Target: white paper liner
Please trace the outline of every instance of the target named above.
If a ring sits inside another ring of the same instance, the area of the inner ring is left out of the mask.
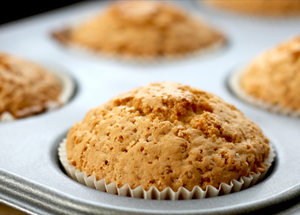
[[[58,100],[59,102],[54,101],[50,101],[49,100],[47,109],[45,112],[53,110],[67,103],[72,96],[74,92],[75,88],[75,84],[72,78],[68,75],[55,69],[49,68],[48,67],[46,71],[52,74],[57,78],[60,83],[62,87],[61,93],[59,96]],[[0,122],[4,122],[13,121],[16,119],[8,112],[2,112],[4,113],[0,114]]]
[[[142,186],[140,186],[134,189],[130,188],[129,184],[126,184],[120,188],[117,187],[117,183],[113,182],[109,184],[106,183],[105,179],[99,180],[97,181],[94,175],[88,177],[86,172],[82,172],[74,167],[73,165],[70,165],[67,157],[66,142],[65,138],[62,143],[60,143],[58,150],[59,158],[68,176],[80,183],[94,189],[112,194],[137,198],[151,199],[164,200],[195,199],[199,199],[211,197],[215,197],[220,195],[224,195],[242,190],[254,185],[263,179],[269,168],[274,160],[275,156],[275,151],[272,145],[270,143],[270,152],[268,157],[265,161],[266,169],[262,174],[260,173],[254,174],[249,177],[244,176],[237,180],[233,179],[229,184],[221,183],[218,189],[210,185],[204,190],[199,187],[200,186],[195,186],[191,192],[183,187],[180,187],[176,193],[169,187],[165,188],[163,191],[159,191],[154,185],[148,191],[144,190]]]
[[[76,54],[83,55],[86,57],[101,58],[108,60],[115,60],[123,62],[134,63],[160,63],[169,62],[181,59],[196,57],[208,55],[213,53],[222,48],[222,46],[225,46],[226,44],[225,40],[221,39],[220,40],[207,47],[197,50],[185,53],[186,54],[178,54],[162,56],[155,57],[137,56],[114,54],[105,53],[100,51],[93,50],[83,46],[74,43],[68,42],[65,46],[67,49]]]
[[[228,83],[230,88],[235,95],[242,100],[250,104],[269,111],[284,115],[288,115],[294,117],[300,117],[300,110],[297,110],[297,111],[286,108],[279,105],[274,105],[270,103],[263,101],[248,94],[241,88],[240,83],[241,78],[243,73],[246,69],[239,69],[235,71],[234,71],[232,75],[229,78]]]

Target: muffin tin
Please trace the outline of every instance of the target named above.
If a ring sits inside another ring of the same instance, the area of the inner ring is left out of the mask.
[[[0,201],[32,214],[230,214],[256,211],[280,203],[286,210],[280,214],[300,213],[299,205],[295,204],[295,199],[300,193],[300,169],[297,164],[300,160],[298,153],[300,149],[300,118],[279,115],[255,107],[241,101],[232,94],[227,86],[227,80],[231,73],[261,52],[299,33],[300,18],[265,19],[231,14],[207,8],[195,1],[175,1],[193,12],[200,13],[211,24],[225,33],[229,41],[226,47],[214,53],[174,61],[144,64],[123,62],[75,54],[70,52],[59,45],[50,37],[50,31],[69,22],[76,22],[102,9],[107,2],[91,1],[64,8],[56,11],[6,25],[0,27],[0,47],[2,51],[54,66],[73,77],[77,84],[77,88],[72,100],[64,106],[53,111],[26,118],[0,124]],[[275,148],[277,156],[272,168],[264,180],[251,188],[224,196],[197,200],[168,201],[136,199],[109,194],[92,189],[75,182],[64,173],[58,161],[57,147],[71,126],[82,119],[88,110],[105,102],[115,95],[147,83],[161,81],[174,81],[190,85],[216,94],[229,103],[233,104],[249,118],[260,126]],[[269,212],[280,207],[269,207]]]

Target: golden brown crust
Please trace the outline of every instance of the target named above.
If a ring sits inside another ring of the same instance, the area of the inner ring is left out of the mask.
[[[26,215],[26,214],[22,212],[8,206],[0,203],[0,208],[1,214],[6,215]]]
[[[42,68],[32,63],[23,60],[16,57],[1,53],[0,54],[0,102],[0,115],[4,112],[8,112],[14,116],[14,118],[20,118],[43,112],[48,107],[48,103],[52,101],[58,101],[58,97],[61,91],[61,86],[57,79]]]
[[[66,35],[64,31],[54,36],[59,37],[59,42],[63,37],[63,44],[67,35],[69,43],[75,44],[97,51],[107,54],[113,54],[125,56],[133,56],[152,57],[183,54],[201,49],[207,48],[216,43],[224,42],[224,37],[218,32],[212,29],[197,19],[189,16],[178,8],[158,1],[123,1],[112,4],[107,11],[75,28]]]
[[[259,56],[250,64],[241,78],[241,86],[244,91],[254,97],[274,105],[280,105],[281,107],[293,110],[300,110],[300,37],[297,37],[286,42],[266,52]]]
[[[268,140],[262,133],[261,129],[247,118],[233,106],[226,103],[216,96],[185,85],[169,82],[164,82],[147,85],[128,92],[114,98],[107,103],[89,111],[83,121],[75,124],[70,130],[67,137],[67,151],[70,164],[90,175],[95,175],[97,179],[106,179],[107,184],[116,180],[118,188],[127,183],[133,188],[141,185],[147,190],[152,186],[156,186],[160,191],[167,187],[171,188],[175,191],[182,186],[189,190],[198,185],[204,189],[208,185],[218,187],[221,182],[228,183],[233,179],[264,171],[263,163],[269,152]]]
[[[300,13],[300,1],[294,0],[238,0],[205,0],[204,2],[212,6],[224,9],[235,12],[255,15],[266,16],[280,16],[295,15],[299,15]]]
[[[61,43],[65,45],[68,45],[69,41],[70,33],[71,33],[70,29],[61,29],[63,30],[59,30],[52,32],[52,37]]]

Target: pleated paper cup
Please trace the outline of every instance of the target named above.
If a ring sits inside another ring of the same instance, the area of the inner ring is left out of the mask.
[[[94,175],[88,177],[86,173],[81,171],[77,169],[72,165],[70,165],[67,157],[66,142],[65,138],[62,143],[60,143],[58,150],[59,157],[60,161],[69,177],[82,184],[100,191],[122,196],[126,196],[136,198],[150,199],[165,200],[194,199],[199,199],[211,197],[215,197],[220,195],[224,195],[242,190],[254,185],[263,179],[273,162],[275,157],[275,152],[274,148],[270,144],[271,149],[268,157],[265,161],[266,170],[262,173],[253,174],[248,177],[244,176],[239,178],[239,180],[232,179],[229,184],[223,183],[222,182],[218,188],[216,188],[210,185],[204,190],[197,186],[196,186],[190,191],[184,188],[185,187],[180,187],[176,193],[169,187],[165,188],[163,191],[159,191],[154,185],[149,190],[145,190],[142,186],[137,186],[139,187],[133,189],[127,184],[119,188],[116,182],[113,182],[109,184],[106,183],[105,179],[97,180]]]
[[[41,112],[43,113],[56,109],[61,106],[62,106],[68,102],[71,98],[74,92],[75,88],[75,84],[72,78],[68,75],[64,73],[57,69],[49,68],[45,67],[46,71],[52,74],[57,78],[60,83],[62,87],[62,90],[58,98],[58,101],[50,101],[47,103],[47,107],[45,112]],[[0,122],[14,121],[15,119],[11,113],[7,112],[3,112],[0,116]]]
[[[240,81],[245,69],[237,69],[237,70],[233,72],[231,76],[229,78],[228,83],[230,88],[235,95],[242,100],[250,104],[265,110],[284,115],[286,115],[294,117],[300,117],[300,110],[294,110],[283,107],[279,105],[275,105],[264,101],[258,98],[252,96],[246,93],[242,88],[240,84]]]
[[[127,55],[123,55],[115,53],[107,53],[100,51],[94,50],[84,46],[74,43],[70,42],[63,44],[67,50],[79,56],[97,59],[101,58],[106,60],[113,61],[118,61],[128,63],[144,63],[148,64],[155,63],[165,63],[188,58],[199,57],[206,56],[214,53],[221,49],[225,44],[225,40],[221,39],[207,47],[182,54],[177,54],[162,56],[149,56]]]

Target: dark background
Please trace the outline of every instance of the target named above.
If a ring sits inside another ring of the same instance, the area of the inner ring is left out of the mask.
[[[49,1],[45,0],[35,1],[16,1],[10,0],[12,1],[0,1],[1,6],[0,7],[1,8],[0,13],[0,25],[9,22],[27,17],[37,14],[52,10],[70,5],[75,3],[82,2],[82,0],[80,1],[59,1],[55,0]]]

